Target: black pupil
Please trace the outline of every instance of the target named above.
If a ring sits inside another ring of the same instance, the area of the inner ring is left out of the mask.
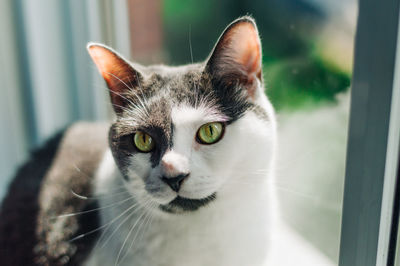
[[[146,135],[144,134],[142,135],[143,141],[143,143],[146,143]]]
[[[210,134],[212,137],[213,133],[213,129],[212,125],[209,125]]]

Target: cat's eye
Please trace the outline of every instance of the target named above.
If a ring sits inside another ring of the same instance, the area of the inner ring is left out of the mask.
[[[225,128],[224,124],[219,122],[212,122],[203,125],[198,129],[196,139],[199,143],[204,144],[213,144],[219,141],[222,137],[224,132],[224,128]]]
[[[146,133],[141,131],[137,131],[134,136],[133,138],[135,147],[140,151],[143,152],[149,152],[154,149],[155,144],[153,138],[149,135]]]

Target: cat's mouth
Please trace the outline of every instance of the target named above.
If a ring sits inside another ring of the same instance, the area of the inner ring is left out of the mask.
[[[159,208],[163,211],[170,213],[178,213],[194,211],[198,210],[201,207],[205,206],[216,198],[216,193],[211,194],[211,195],[201,199],[193,199],[185,198],[178,196],[173,200],[167,204],[163,205],[159,205]]]

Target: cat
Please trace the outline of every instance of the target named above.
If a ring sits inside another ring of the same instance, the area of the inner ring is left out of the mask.
[[[117,265],[192,266],[209,265],[228,266],[242,265],[330,265],[322,256],[281,222],[273,184],[277,134],[277,125],[273,107],[264,93],[261,43],[256,24],[253,18],[246,16],[233,21],[223,32],[209,56],[204,62],[175,67],[159,65],[145,67],[128,61],[109,47],[91,42],[87,49],[107,85],[116,119],[111,125],[83,123],[77,124],[56,136],[45,148],[37,152],[29,163],[20,169],[2,205],[0,227],[0,260],[6,265]]]

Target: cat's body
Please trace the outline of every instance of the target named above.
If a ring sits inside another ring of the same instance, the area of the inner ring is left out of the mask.
[[[18,172],[11,184],[7,195],[2,203],[0,215],[0,264],[5,266],[40,265],[81,265],[90,252],[97,235],[93,234],[74,242],[68,242],[74,237],[99,226],[99,213],[95,212],[64,218],[56,218],[61,214],[78,212],[98,208],[98,200],[83,200],[75,196],[71,191],[84,195],[91,196],[93,192],[93,179],[107,145],[107,135],[108,125],[104,124],[84,123],[78,123],[58,134],[43,147],[32,154],[32,158]]]
[[[159,218],[159,217],[142,217],[143,212],[139,211],[135,213],[131,221],[121,226],[112,238],[105,244],[104,248],[99,248],[92,253],[86,265],[114,265],[124,241],[128,239],[126,246],[131,246],[130,251],[119,265],[145,265],[164,266],[173,265],[179,266],[188,265],[198,266],[205,265],[261,265],[265,261],[271,220],[267,213],[260,213],[260,209],[267,207],[269,203],[265,195],[268,195],[267,186],[260,185],[249,189],[243,189],[238,198],[237,192],[242,183],[238,183],[224,191],[220,191],[220,197],[225,200],[216,201],[205,208],[200,209],[194,213],[185,215]],[[105,188],[122,186],[121,180],[110,153],[106,153],[102,166],[115,170],[107,175],[99,175],[99,186],[98,190],[104,192]],[[102,212],[102,218],[106,221],[111,221],[125,210],[132,206],[132,202],[127,202],[117,208],[111,208]],[[103,199],[103,207],[112,204],[115,200]],[[119,223],[115,223],[109,233],[115,230]],[[123,200],[126,196],[117,195],[117,200]],[[127,239],[131,228],[137,222],[136,226]],[[101,247],[108,237],[105,237],[99,246]],[[121,253],[121,258],[125,255],[125,249]]]
[[[38,265],[80,264],[84,265],[189,266],[281,265],[278,257],[285,256],[295,263],[312,262],[308,265],[326,265],[322,260],[315,264],[311,248],[300,247],[297,256],[290,257],[284,246],[291,243],[301,244],[279,222],[273,187],[273,174],[276,140],[276,123],[273,108],[264,93],[261,70],[261,46],[256,27],[252,18],[244,17],[233,22],[224,32],[210,57],[203,63],[179,67],[156,66],[147,68],[129,63],[109,48],[99,45],[88,45],[89,52],[108,85],[113,106],[118,118],[109,129],[109,148],[75,162],[62,157],[54,161],[44,180],[50,180],[51,193],[44,187],[40,190],[39,207],[49,211],[39,211],[38,219],[49,219],[35,232],[41,236],[39,247],[34,242],[33,251],[42,256],[53,256],[54,260],[39,260]],[[88,173],[78,189],[67,185],[80,176],[76,173]],[[72,151],[98,146],[88,136],[87,142]],[[97,212],[96,222],[79,218]],[[48,217],[58,210],[60,214],[77,213],[68,217]],[[91,201],[98,204],[94,211],[81,213],[89,208]],[[7,243],[3,225],[1,243]],[[56,194],[57,181],[61,181],[60,194]],[[80,167],[93,166],[83,171]],[[87,198],[77,195],[82,192]]]

